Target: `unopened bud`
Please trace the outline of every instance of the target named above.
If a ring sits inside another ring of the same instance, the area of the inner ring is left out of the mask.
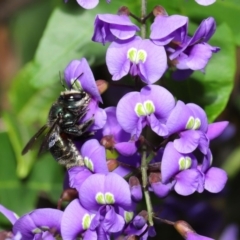
[[[187,234],[191,232],[191,233],[195,233],[195,232],[191,226],[186,222],[181,220],[180,220],[174,223],[174,225],[175,229],[180,233],[182,237],[186,239],[187,238]]]
[[[143,196],[142,193],[142,188],[140,182],[138,178],[134,176],[131,176],[129,179],[130,190],[132,199],[135,201],[141,201]]]
[[[119,165],[118,161],[115,159],[111,159],[107,161],[107,165],[109,172],[111,172],[116,169]]]
[[[130,12],[128,8],[129,7],[123,6],[121,7],[120,7],[118,11],[118,15],[124,15],[129,16],[130,14]]]
[[[162,6],[158,5],[156,6],[155,6],[153,10],[153,14],[155,17],[158,16],[168,16],[167,12],[166,11]]]
[[[61,209],[61,205],[63,201],[65,201],[69,202],[73,200],[74,199],[78,198],[78,191],[74,188],[68,188],[70,189],[66,189],[62,192],[61,196],[58,201],[58,209]]]
[[[114,147],[115,142],[113,136],[111,135],[106,135],[108,136],[104,136],[101,140],[100,142],[102,146],[103,146],[107,149],[113,149]]]
[[[161,182],[161,177],[160,173],[150,173],[149,177],[149,181],[151,185],[153,183]]]
[[[109,87],[109,83],[107,81],[100,79],[96,81],[96,83],[98,90],[100,94],[104,93],[108,88]]]

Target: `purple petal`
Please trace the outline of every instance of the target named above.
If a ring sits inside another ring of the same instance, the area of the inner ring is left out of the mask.
[[[189,103],[185,105],[189,108],[190,108],[194,115],[194,117],[199,119],[201,124],[199,128],[197,128],[197,130],[201,130],[202,132],[206,133],[208,128],[208,121],[207,116],[204,110],[199,106],[193,103]]]
[[[83,217],[89,214],[89,212],[81,206],[78,199],[74,199],[76,200],[71,201],[69,205],[66,208],[64,212],[62,217],[61,228],[61,234],[63,239],[70,240],[76,239],[77,236],[81,233],[85,231],[86,229],[83,228]]]
[[[74,60],[70,62],[66,68],[65,67],[64,74],[65,80],[68,86],[70,87],[72,83],[72,81],[78,78],[81,85],[84,90],[88,93],[97,101],[102,102],[102,100],[95,81],[93,74],[86,59],[84,58],[83,58],[79,60]],[[93,0],[89,1],[90,2]]]
[[[84,143],[81,149],[81,153],[84,159],[85,166],[89,168],[89,170],[90,170],[95,173],[104,173],[102,174],[108,173],[108,170],[106,160],[106,155],[105,148],[99,144],[99,142],[95,139],[91,139]]]
[[[1,213],[10,221],[13,226],[14,224],[19,218],[17,214],[12,211],[11,211],[3,206],[4,205],[0,205],[0,213]]]
[[[24,215],[16,221],[14,225],[12,230],[14,235],[16,235],[19,231],[21,234],[23,239],[26,240],[32,240],[34,235],[34,233],[32,231],[37,228],[37,227],[31,218],[29,214],[26,214]]]
[[[205,189],[209,191],[209,192],[216,193],[220,192],[224,187],[226,183],[227,179],[227,175],[225,171],[219,168],[213,167],[211,167],[207,172],[205,176]]]
[[[194,160],[194,158],[192,154],[187,155],[179,153],[174,147],[174,144],[171,142],[169,142],[166,146],[163,154],[161,166],[161,170],[162,182],[165,184],[169,182],[171,178],[175,177],[176,174],[183,170],[185,170],[181,168],[181,159],[187,158],[187,159],[191,161],[191,162],[187,163],[189,164],[188,168],[190,168],[193,160]]]
[[[199,4],[205,6],[207,6],[212,4],[217,0],[194,0]]]
[[[154,114],[151,114],[151,115],[147,117],[149,123],[151,128],[154,132],[160,136],[167,136],[168,134],[168,130],[165,124],[163,124],[158,120]]]
[[[125,222],[122,216],[119,215],[115,212],[113,207],[111,207],[105,216],[105,217],[102,224],[101,224],[104,230],[109,233],[114,233],[118,232],[122,230],[125,224]]]
[[[153,104],[154,104],[155,110],[154,115],[160,120],[166,120],[175,105],[175,100],[172,94],[166,89],[160,86],[154,85],[150,85],[143,87],[140,92],[141,102],[147,101],[148,100],[152,100]]]
[[[106,63],[109,71],[112,76],[112,80],[118,80],[125,76],[129,73],[130,67],[130,61],[127,57],[127,51],[138,42],[142,39],[136,36],[133,40],[124,42],[113,42],[109,47],[106,53]]]
[[[120,166],[116,168],[113,172],[117,174],[122,177],[124,177],[129,174],[132,170],[130,168],[122,166]]]
[[[137,147],[136,142],[123,142],[121,143],[116,143],[114,146],[117,151],[121,154],[125,156],[130,156],[137,152]]]
[[[142,187],[139,183],[139,185],[135,185],[131,187],[130,192],[131,190],[131,196],[133,200],[139,202],[137,201],[141,201],[143,196],[142,193]]]
[[[220,240],[237,240],[238,238],[239,229],[238,225],[234,224],[231,224],[227,226],[224,230],[219,239]]]
[[[174,71],[172,75],[172,78],[177,81],[181,81],[185,80],[189,77],[190,77],[193,72],[193,70],[189,69],[180,70],[178,69]]]
[[[78,4],[82,7],[86,9],[90,9],[94,8],[98,5],[99,1],[100,0],[77,0]]]
[[[97,202],[96,197],[97,193],[105,194],[104,193],[105,188],[104,188],[106,176],[102,174],[94,174],[90,176],[82,183],[82,184],[79,190],[79,197],[81,205],[88,210],[98,210],[101,205]]]
[[[223,122],[218,122],[210,124],[209,123],[207,134],[206,134],[209,139],[211,140],[217,137],[224,131],[227,126],[228,126],[229,122],[225,121],[221,121]]]
[[[209,49],[209,46],[205,44],[197,44],[193,46],[189,54],[189,56],[187,60],[187,65],[190,69],[195,70],[200,70],[205,68],[208,62],[212,55],[212,51],[210,47]]]
[[[139,69],[143,77],[143,79],[142,79],[146,84],[150,84],[154,83],[162,77],[167,68],[167,58],[166,53],[164,47],[156,45],[149,40],[146,39],[139,42],[137,48],[139,50],[145,50],[147,54],[145,63],[141,62],[139,64]]]
[[[197,169],[189,169],[181,172],[175,177],[176,181],[176,183],[174,187],[175,191],[179,194],[185,196],[189,195],[193,193],[197,190],[198,186],[200,173],[199,172]]]
[[[60,232],[60,225],[63,213],[62,211],[55,209],[48,208],[44,208],[42,209],[37,209],[30,213],[29,215],[36,226],[41,227],[39,228],[46,226],[50,228],[50,229],[54,229]]]
[[[193,130],[188,130],[180,133],[180,138],[174,140],[174,146],[177,151],[181,153],[190,153],[194,151],[198,146],[200,139],[202,135],[203,134],[199,131]]]
[[[68,168],[69,182],[69,187],[79,189],[84,181],[90,176],[93,174],[85,167],[73,167],[69,169]]]
[[[151,30],[150,39],[155,40],[157,40],[153,42],[160,45],[165,45],[169,43],[169,42],[173,40],[182,42],[182,41],[185,36],[187,31],[188,19],[189,18],[179,15],[174,15],[170,16],[159,16],[155,17],[154,23],[151,26]],[[181,33],[179,35],[181,36],[178,36],[177,31],[179,29],[181,29]]]
[[[138,122],[139,118],[134,110],[137,103],[141,103],[141,100],[139,92],[130,92],[122,97],[119,102],[117,106],[116,114],[117,118],[118,121],[121,126],[126,132],[131,133],[136,129],[136,126]]]
[[[110,173],[106,176],[105,187],[105,193],[109,192],[113,194],[114,196],[116,206],[117,205],[125,209],[131,207],[132,202],[131,199],[131,195],[130,188],[127,182],[121,177],[115,173]]]
[[[152,182],[151,187],[156,196],[160,197],[161,198],[166,197],[172,189],[173,185],[173,182],[167,183],[168,184],[164,184],[161,182],[155,182],[157,183],[153,183]]]
[[[96,231],[87,230],[84,234],[84,236],[83,240],[94,240],[98,239],[98,236]]]
[[[175,133],[185,130],[186,128],[187,123],[192,114],[190,110],[182,101],[178,100],[176,105],[172,111],[171,112],[167,120],[166,125],[168,129],[169,133],[169,135]]]

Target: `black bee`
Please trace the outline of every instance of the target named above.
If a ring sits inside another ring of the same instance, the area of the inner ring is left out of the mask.
[[[81,136],[86,133],[89,128],[93,123],[94,119],[92,118],[83,123],[79,124],[79,122],[86,114],[88,109],[87,108],[90,100],[90,96],[86,92],[81,89],[76,90],[72,89],[61,92],[61,93],[58,99],[52,106],[49,112],[48,118],[48,122],[31,138],[22,151],[22,155],[26,154],[28,150],[32,148],[37,139],[44,133],[46,129],[49,129],[45,137],[44,138],[39,150],[39,154],[45,150],[49,150],[52,155],[57,162],[62,165],[66,166],[68,168],[75,166],[84,165],[83,159],[72,140]]]

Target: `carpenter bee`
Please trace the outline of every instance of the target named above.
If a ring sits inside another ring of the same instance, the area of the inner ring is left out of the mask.
[[[92,118],[80,124],[79,125],[79,121],[86,115],[88,109],[87,108],[90,101],[90,96],[86,92],[81,89],[76,90],[72,89],[73,83],[70,90],[66,90],[61,93],[58,99],[52,106],[49,112],[48,117],[48,122],[31,138],[22,151],[22,155],[26,154],[33,146],[38,138],[48,129],[47,133],[42,142],[39,150],[39,154],[48,149],[52,155],[57,162],[62,165],[66,166],[68,169],[74,166],[84,165],[83,159],[72,140],[81,136],[88,131],[89,127],[94,123],[94,119]]]

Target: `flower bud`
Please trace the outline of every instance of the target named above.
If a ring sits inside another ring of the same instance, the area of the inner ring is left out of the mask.
[[[100,79],[98,80],[96,80],[96,84],[99,92],[101,95],[103,93],[108,89],[109,85],[107,81]]]
[[[192,233],[196,232],[192,229],[192,228],[187,222],[180,220],[174,223],[174,225],[175,229],[179,232],[184,239],[188,238],[187,237],[187,234],[191,232]]]
[[[113,136],[111,135],[106,135],[108,136],[104,136],[101,140],[100,142],[102,146],[103,146],[107,149],[113,149],[114,147],[115,142]]]
[[[129,7],[123,6],[121,7],[120,7],[118,11],[118,15],[124,15],[129,16],[130,14],[130,12],[128,8]]]
[[[147,222],[148,218],[148,214],[146,210],[142,210],[133,220],[133,224],[136,229],[140,229],[144,227],[144,226]]]
[[[134,201],[140,201],[142,198],[142,188],[141,186],[138,178],[134,176],[131,176],[129,179],[130,190],[131,192],[131,196]]]
[[[158,16],[168,16],[167,12],[166,11],[162,6],[158,5],[156,6],[155,6],[153,10],[153,14],[155,17]]]
[[[111,172],[115,170],[119,165],[118,161],[115,159],[110,159],[108,160],[107,161],[107,165],[109,172]]]

